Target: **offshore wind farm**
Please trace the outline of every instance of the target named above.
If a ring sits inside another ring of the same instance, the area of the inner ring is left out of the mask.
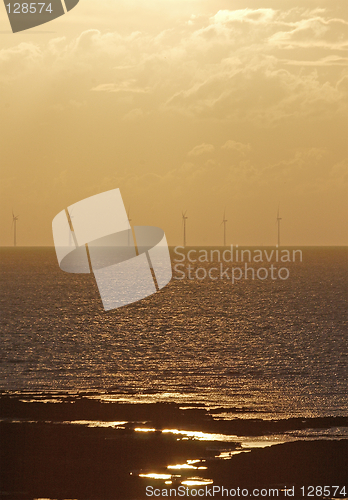
[[[188,218],[187,214],[186,216],[187,211],[183,212],[182,210],[182,214],[181,219],[182,219],[183,241],[183,246],[186,247],[187,245],[187,231],[186,222]],[[223,213],[223,218],[221,223],[220,226],[223,225],[223,246],[226,247],[227,245],[227,224],[228,220],[226,218],[226,208]],[[277,246],[280,247],[280,222],[282,219],[279,214],[279,207],[278,205],[277,217],[276,221],[277,227]]]
[[[187,211],[183,212],[182,210],[182,218],[183,240],[183,244],[185,248],[187,245],[187,231],[186,222],[188,218]],[[224,210],[223,217],[221,224],[223,227],[223,246],[226,247],[227,245],[227,228],[226,226],[228,221],[226,218],[226,210]],[[19,216],[15,216],[12,210],[12,221],[13,235],[14,239],[13,242],[13,246],[17,246],[17,226],[16,226]],[[69,215],[69,222],[70,226],[69,235],[69,246],[73,245],[73,233],[74,235],[73,226],[73,220],[74,216],[72,212]],[[277,246],[280,247],[280,223],[282,219],[279,214],[279,207],[278,207],[276,223],[277,225]],[[130,210],[128,207],[127,215],[129,224],[131,224],[132,220],[130,217]]]
[[[183,244],[185,248],[187,245],[187,226],[186,226],[188,218],[187,211],[182,211],[182,215],[181,217],[182,221],[183,239]],[[13,246],[17,246],[17,224],[19,216],[15,216],[12,210],[12,217],[13,239]],[[73,225],[73,220],[74,216],[72,211],[71,213],[70,211],[68,219],[70,228],[68,237],[69,239],[69,246],[73,245],[73,238],[74,234]],[[223,218],[221,224],[223,227],[223,246],[226,247],[227,245],[227,229],[226,208],[223,213]],[[280,247],[280,223],[282,219],[279,214],[279,207],[278,207],[276,223],[277,225],[277,246]],[[127,214],[129,224],[131,224],[132,220],[130,217],[130,210],[128,207]]]

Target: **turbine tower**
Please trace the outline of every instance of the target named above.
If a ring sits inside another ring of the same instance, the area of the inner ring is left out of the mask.
[[[183,239],[184,247],[186,247],[186,220],[189,218],[186,215],[187,211],[183,212],[182,213],[183,230]]]
[[[70,213],[69,211],[69,243],[69,247],[72,246],[73,242],[72,234],[73,228],[72,219],[75,217],[72,214],[73,210],[73,208]]]
[[[14,230],[14,247],[16,247],[16,224],[18,220],[19,215],[15,216],[13,211],[12,209],[12,217],[13,215],[12,223]]]
[[[129,224],[131,223],[132,219],[130,217],[130,207],[127,212],[127,216]],[[130,233],[131,229],[129,229],[128,232],[128,247],[130,244]]]
[[[279,215],[279,207],[278,205],[277,220],[278,221],[276,221],[278,225],[278,249],[280,246],[280,222],[282,219]]]
[[[224,224],[224,247],[226,247],[226,227],[227,219],[225,217],[225,209],[224,211],[223,220],[221,224],[221,225]]]

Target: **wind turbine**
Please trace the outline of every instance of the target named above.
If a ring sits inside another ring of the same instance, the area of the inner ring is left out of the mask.
[[[73,210],[73,208],[69,214],[70,223],[69,226],[69,246],[72,246],[72,234],[73,228],[72,219],[75,217],[72,214]]]
[[[277,218],[276,222],[278,225],[278,247],[280,247],[280,222],[282,219],[279,215],[279,207],[278,205]]]
[[[186,247],[186,220],[189,218],[186,215],[187,211],[183,212],[182,213],[183,232],[183,237],[184,247]]]
[[[127,212],[127,216],[129,224],[131,223],[132,219],[130,217],[130,207]],[[131,229],[129,229],[128,232],[128,247],[130,244],[130,233]]]
[[[12,224],[14,228],[14,245],[16,248],[16,224],[18,220],[19,215],[15,216],[13,211],[12,209],[12,214],[13,218],[12,220]]]
[[[225,217],[225,209],[224,211],[223,220],[221,224],[221,225],[224,224],[224,247],[226,247],[226,227],[227,219]]]

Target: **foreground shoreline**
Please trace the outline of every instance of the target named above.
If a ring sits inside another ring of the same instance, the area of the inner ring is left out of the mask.
[[[295,498],[303,498],[301,487],[311,485],[346,486],[347,493],[348,439],[316,439],[317,432],[348,426],[347,417],[332,417],[309,419],[297,418],[267,421],[255,418],[242,419],[230,409],[233,418],[229,420],[216,420],[204,409],[187,408],[173,403],[141,404],[107,403],[81,397],[70,397],[61,402],[26,402],[22,395],[3,395],[0,400],[0,497],[10,500],[29,500],[37,498],[91,500],[136,499],[148,498],[146,492],[177,487],[190,481],[198,488],[209,484],[229,488],[276,488],[280,496],[284,495],[284,488],[295,488]],[[274,446],[253,448],[244,446],[238,436],[260,436]],[[278,433],[290,433],[293,441],[277,444],[272,439]],[[310,436],[312,431],[313,437],[303,441],[302,435]]]

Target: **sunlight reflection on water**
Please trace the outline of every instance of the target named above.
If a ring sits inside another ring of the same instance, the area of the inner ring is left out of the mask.
[[[232,287],[230,282],[205,280],[199,283],[188,280],[173,281],[158,294],[114,313],[104,314],[91,276],[63,274],[57,265],[54,248],[2,249],[1,254],[3,285],[7,304],[2,310],[1,344],[3,351],[0,378],[4,391],[42,391],[52,395],[58,390],[72,392],[95,390],[95,398],[129,404],[172,401],[180,404],[214,410],[215,418],[229,419],[237,414],[243,418],[281,419],[300,416],[304,418],[348,415],[346,392],[346,326],[347,248],[303,248],[303,263],[288,265],[292,276],[290,280],[261,282],[245,280]]]
[[[140,475],[139,473],[139,477],[154,479],[161,480],[166,480],[171,479],[172,475],[170,474],[149,473],[147,474],[141,473]]]
[[[190,479],[182,481],[182,483],[180,484],[187,486],[203,486],[211,484],[213,484],[213,480],[207,480],[199,478],[190,478]]]

